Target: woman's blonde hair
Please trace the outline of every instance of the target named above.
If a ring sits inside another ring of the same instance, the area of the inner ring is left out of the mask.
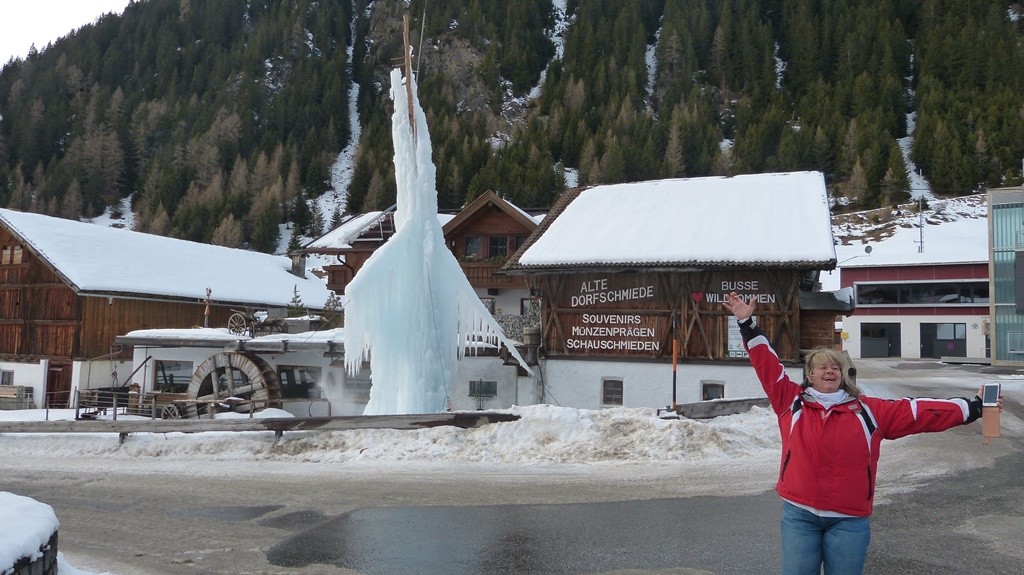
[[[801,386],[806,389],[810,384],[807,374],[811,371],[814,365],[819,365],[823,363],[834,363],[840,366],[842,377],[840,388],[844,390],[851,396],[855,398],[861,396],[861,391],[857,387],[853,380],[856,371],[846,355],[826,347],[820,347],[814,349],[807,354],[804,359],[804,380]]]

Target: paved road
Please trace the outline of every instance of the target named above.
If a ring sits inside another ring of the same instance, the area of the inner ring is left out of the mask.
[[[5,459],[0,449],[1,488],[52,504],[61,523],[61,550],[78,568],[120,575],[226,573],[388,575],[447,573],[598,574],[635,575],[752,574],[777,572],[779,500],[771,491],[777,458],[672,467],[632,466],[594,470],[588,466],[510,467],[466,467],[466,475],[452,476],[452,467],[408,470],[398,466],[358,470],[345,465],[254,463],[250,472],[208,458],[196,463],[150,461],[138,469],[110,468],[102,462],[18,462]],[[858,361],[860,382],[874,393],[898,395],[948,395],[951,387],[972,393],[982,381],[1005,377],[1004,436],[983,447],[977,426],[888,442],[883,450],[868,572],[886,574],[950,573],[988,575],[1024,572],[1024,463],[1021,379],[977,366],[954,367],[916,362]]]

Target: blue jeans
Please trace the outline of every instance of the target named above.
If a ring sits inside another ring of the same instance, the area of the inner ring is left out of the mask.
[[[825,575],[862,575],[870,538],[869,517],[821,517],[784,501],[781,523],[782,555],[782,575],[819,575],[823,563]]]

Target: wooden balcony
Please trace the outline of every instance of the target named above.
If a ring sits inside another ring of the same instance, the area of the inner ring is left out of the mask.
[[[505,259],[499,261],[489,260],[475,261],[463,260],[459,262],[471,285],[476,288],[528,289],[528,284],[525,276],[500,276],[493,273],[504,265]]]

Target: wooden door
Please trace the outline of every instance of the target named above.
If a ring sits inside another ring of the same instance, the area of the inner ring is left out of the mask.
[[[45,408],[47,400],[50,408],[68,408],[70,404],[71,372],[71,363],[50,363],[47,374],[46,389],[43,405]]]

